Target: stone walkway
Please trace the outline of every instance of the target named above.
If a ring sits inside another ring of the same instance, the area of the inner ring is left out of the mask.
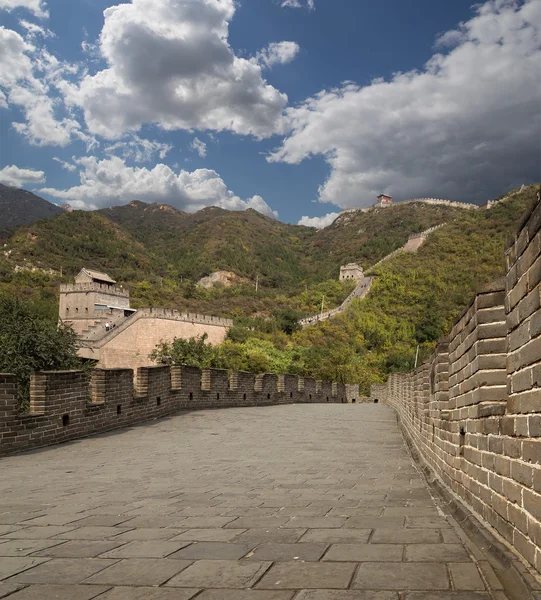
[[[408,454],[391,408],[381,405],[293,405],[186,413],[137,427],[3,459],[0,468],[0,596],[18,600],[270,600],[505,600],[501,591],[488,591],[484,582],[491,569],[481,574],[460,533],[436,506]],[[490,584],[498,590],[498,582],[492,576]]]

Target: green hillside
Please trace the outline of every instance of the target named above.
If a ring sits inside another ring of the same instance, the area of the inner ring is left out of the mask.
[[[331,320],[302,330],[287,340],[280,340],[283,356],[281,360],[290,361],[288,367],[293,371],[341,381],[361,382],[366,394],[371,383],[382,382],[390,371],[409,370],[414,366],[416,348],[420,347],[420,360],[426,358],[433,349],[436,341],[448,332],[477,289],[505,275],[504,252],[506,243],[515,230],[522,215],[535,201],[536,187],[532,187],[487,211],[464,211],[452,222],[433,233],[415,255],[402,253],[378,267],[374,274],[376,280],[366,300],[353,302],[345,313]],[[264,344],[268,342],[270,336],[256,333],[251,334]]]
[[[110,273],[118,282],[130,287],[133,307],[162,306],[236,318],[236,324],[216,361],[222,367],[285,371],[348,382],[362,382],[365,392],[371,383],[384,380],[389,371],[412,368],[418,345],[422,359],[430,353],[437,339],[446,333],[478,287],[502,276],[504,246],[529,204],[534,201],[536,188],[531,187],[489,210],[474,211],[414,203],[380,210],[343,214],[329,227],[322,230],[283,224],[253,211],[229,212],[214,207],[190,215],[166,206],[137,203],[96,212],[73,211],[19,228],[7,242],[0,260],[0,293],[34,299],[42,311],[55,318],[59,282],[69,282],[83,265]],[[448,223],[432,234],[416,254],[399,254],[376,269],[373,288],[365,300],[352,302],[347,312],[327,322],[295,332],[297,318],[319,312],[323,298],[327,308],[340,304],[355,284],[336,281],[340,264],[359,260],[366,268],[403,244],[409,235],[442,223]],[[228,288],[220,286],[208,290],[195,286],[198,278],[221,268],[243,277],[245,282]],[[39,269],[15,272],[16,265]],[[257,276],[260,284],[257,293],[254,283]]]
[[[127,205],[94,212],[75,211],[20,227],[6,242],[5,250],[10,256],[0,256],[0,288],[11,294],[33,297],[53,303],[60,281],[69,282],[83,265],[108,272],[119,282],[130,287],[134,307],[162,306],[231,317],[266,317],[291,309],[299,317],[317,312],[323,299],[327,308],[339,305],[351,290],[351,284],[337,284],[339,265],[356,259],[367,265],[373,264],[388,252],[402,245],[409,235],[446,221],[461,210],[438,207],[410,205],[341,216],[335,224],[321,231],[306,227],[284,224],[251,210],[233,212],[214,207],[188,214],[166,205],[134,201]],[[194,285],[202,277],[218,270],[231,271],[244,279],[245,283],[231,288],[199,289]],[[45,270],[47,272],[14,272],[16,266]],[[259,290],[255,292],[255,279],[259,280]]]
[[[310,241],[308,251],[311,257],[320,264],[322,273],[327,277],[334,277],[338,275],[339,265],[357,261],[366,269],[391,252],[405,244],[410,235],[424,231],[436,225],[452,221],[455,217],[463,213],[464,209],[446,206],[411,203],[413,204],[394,205],[390,208],[377,209],[366,212],[345,213],[339,216],[333,224],[317,233]]]

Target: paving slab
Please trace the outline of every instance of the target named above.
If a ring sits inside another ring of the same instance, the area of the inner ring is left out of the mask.
[[[39,584],[79,584],[92,575],[102,570],[115,563],[117,561],[104,559],[72,558],[54,558],[16,575],[12,580],[18,583]]]
[[[405,547],[405,560],[412,562],[459,562],[469,560],[469,556],[463,545],[459,544],[412,544]]]
[[[320,590],[302,590],[294,600],[398,600],[398,594],[390,591],[364,591]]]
[[[446,565],[439,563],[374,563],[367,562],[360,565],[353,584],[353,588],[393,590],[446,590],[451,588]]]
[[[404,546],[396,544],[333,544],[322,559],[325,561],[351,562],[394,562],[401,561],[403,557]]]
[[[13,584],[4,582],[0,582],[0,599],[8,596],[13,594],[16,591],[22,588],[22,584]]]
[[[271,528],[267,529],[263,528],[253,528],[245,531],[237,536],[237,541],[241,543],[253,543],[254,545],[267,542],[288,543],[295,543],[308,531],[305,529],[287,529]],[[232,532],[237,530],[228,530]]]
[[[449,566],[454,587],[458,590],[484,590],[485,588],[483,581],[475,564],[471,563],[451,563]]]
[[[31,585],[18,592],[9,597],[13,600],[91,600],[98,597],[103,598],[102,594],[108,590],[108,587],[100,586],[66,585]]]
[[[256,586],[259,589],[292,589],[317,588],[344,589],[348,588],[356,568],[356,564],[348,563],[311,563],[286,562],[282,563],[275,563]]]
[[[252,560],[288,561],[298,560],[299,561],[319,561],[325,552],[328,546],[327,544],[315,544],[305,543],[291,544],[269,543],[267,544],[262,544],[255,549],[247,558]]]
[[[260,562],[216,560],[201,560],[195,562],[182,573],[167,582],[167,586],[182,587],[225,588],[250,588],[255,584],[270,566],[271,562]]]
[[[3,580],[32,568],[45,562],[47,559],[43,558],[21,557],[3,557],[0,561],[0,580]]]
[[[114,587],[109,589],[106,593],[99,597],[99,600],[190,600],[195,597],[200,590],[194,589],[173,589],[146,587]],[[74,600],[80,599],[74,597]]]
[[[405,600],[491,600],[489,593],[469,592],[408,592],[405,596]]]
[[[145,541],[131,541],[119,547],[103,553],[100,557],[105,558],[163,558],[173,554],[185,547],[189,545],[189,542],[177,542],[158,540],[147,540]]]
[[[94,584],[106,584],[120,586],[124,585],[129,586],[159,586],[189,566],[191,561],[174,560],[164,559],[150,559],[132,558],[119,561],[115,561],[115,564],[86,579],[85,583]]]
[[[486,588],[478,570],[453,527],[434,502],[402,439],[393,410],[384,405],[328,405],[259,407],[187,412],[132,428],[3,459],[0,520],[0,593],[16,599],[60,597],[64,590],[76,600],[98,591],[100,600],[252,600],[488,600]],[[497,592],[491,600],[506,600],[494,572],[487,580]]]
[[[41,540],[19,539],[11,539],[0,543],[0,557],[28,556],[46,548],[50,548],[63,543],[61,540]]]
[[[286,591],[274,591],[252,590],[230,590],[221,589],[217,590],[205,590],[198,598],[198,600],[292,600],[294,593]]]
[[[221,529],[195,529],[193,530],[189,530],[173,537],[168,539],[175,541],[213,541],[219,542],[222,541],[230,541],[241,535],[246,530],[239,530],[235,529],[231,530]]]
[[[34,553],[34,556],[40,556],[56,558],[93,558],[122,545],[118,542],[108,541],[77,540],[65,541],[55,540],[59,542],[59,544],[44,549]]]
[[[242,558],[250,551],[253,546],[249,544],[241,544],[221,542],[195,542],[190,544],[186,543],[186,547],[177,551],[169,557],[190,560],[237,560]]]

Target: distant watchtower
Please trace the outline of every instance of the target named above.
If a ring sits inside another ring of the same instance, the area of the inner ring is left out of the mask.
[[[95,271],[83,268],[75,278],[75,284],[60,285],[59,318],[71,325],[76,332],[81,332],[97,321],[109,318],[114,314],[121,316],[126,316],[136,310],[130,308],[129,291],[117,286],[115,281],[105,273]]]
[[[347,280],[360,280],[364,278],[363,270],[358,264],[354,263],[350,263],[344,266],[341,266],[340,271],[340,281]]]
[[[374,206],[377,208],[386,208],[392,205],[392,196],[384,194],[380,194],[377,198],[377,201]]]

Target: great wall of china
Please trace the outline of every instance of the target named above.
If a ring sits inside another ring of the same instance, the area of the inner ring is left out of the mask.
[[[256,375],[249,373],[181,366],[140,367],[137,371],[135,392],[133,369],[95,369],[90,379],[81,371],[50,372],[37,373],[32,376],[29,413],[22,414],[17,411],[17,387],[15,375],[0,374],[0,455],[63,442],[165,416],[179,411],[234,407],[263,406],[293,403],[347,403],[346,387],[342,383],[317,381],[311,378],[285,374],[280,375],[268,374]]]
[[[299,325],[303,327],[324,321],[344,312],[353,299],[363,299],[370,291],[373,281],[372,277],[363,277],[358,283],[355,288],[339,307],[322,312],[319,314],[299,320]],[[364,274],[367,275],[372,272],[379,266],[402,252],[411,253],[417,252],[430,234],[445,225],[445,223],[430,228],[418,234],[415,234],[409,237],[407,242],[401,247],[387,255],[368,269]]]
[[[452,510],[465,521],[472,522],[470,514],[495,533],[503,549],[506,545],[541,574],[541,198],[538,192],[537,201],[506,250],[506,277],[477,292],[447,337],[439,342],[432,358],[412,372],[391,374],[386,384],[373,386],[368,401],[386,403],[395,409],[409,445],[435,486],[447,493]],[[139,368],[134,394],[132,369],[96,369],[90,380],[80,371],[35,373],[31,380],[30,413],[19,414],[15,375],[0,374],[0,455],[61,442],[165,416],[181,410],[304,403],[341,403],[359,399],[359,385],[325,382],[289,375],[230,373],[221,370],[158,366]]]
[[[432,358],[412,372],[391,374],[386,384],[372,387],[370,400],[384,402],[395,408],[406,436],[413,448],[440,485],[449,490],[457,501],[465,503],[482,522],[489,525],[530,564],[541,572],[541,202],[538,191],[538,201],[506,251],[506,275],[504,280],[495,283],[478,292],[446,338],[440,341]]]

